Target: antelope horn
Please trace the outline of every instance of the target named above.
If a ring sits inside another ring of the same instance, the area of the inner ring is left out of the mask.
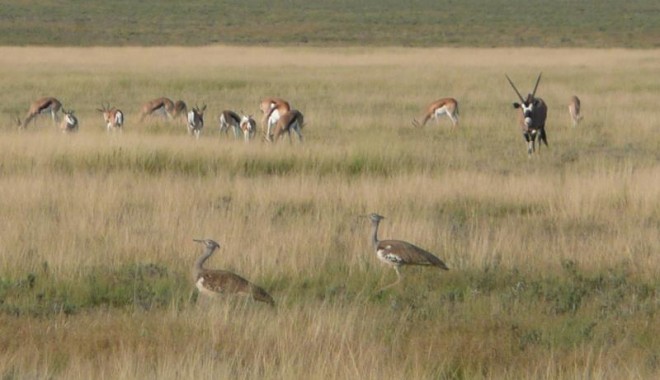
[[[526,102],[525,101],[523,97],[522,97],[520,93],[517,89],[514,84],[508,76],[508,75],[505,74],[506,77],[512,87],[518,96],[522,103]]]
[[[537,79],[536,83],[534,87],[534,89],[532,93],[532,97],[534,97],[539,83],[541,78],[542,73],[539,73],[539,75]]]

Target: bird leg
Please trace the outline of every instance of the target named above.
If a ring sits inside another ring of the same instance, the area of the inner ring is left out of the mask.
[[[402,277],[401,276],[398,266],[394,266],[395,271],[397,275],[397,280],[394,282],[379,289],[378,292],[381,292],[387,288],[397,285],[401,280]]]

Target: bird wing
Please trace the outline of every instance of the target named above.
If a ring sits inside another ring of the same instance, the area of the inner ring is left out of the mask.
[[[377,249],[382,251],[385,257],[392,257],[387,259],[395,263],[405,265],[429,265],[438,267],[445,270],[449,269],[443,261],[431,253],[412,244],[403,241],[395,240],[382,240],[384,241],[379,241]]]
[[[198,280],[202,278],[204,287],[214,292],[222,293],[226,292],[231,293],[235,293],[242,292],[249,293],[250,286],[250,282],[238,275],[228,271],[220,270],[207,270],[200,273]]]
[[[265,302],[273,306],[275,305],[273,298],[262,288],[250,282],[244,278],[234,273],[223,270],[206,270],[200,274],[197,280],[203,279],[201,286],[214,292],[221,293],[239,293],[251,296],[254,299],[258,301]]]

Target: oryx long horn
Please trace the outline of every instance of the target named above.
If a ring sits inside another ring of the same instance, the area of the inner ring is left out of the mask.
[[[523,97],[522,97],[520,93],[515,86],[511,79],[505,74],[506,77],[512,87],[518,96],[522,103],[526,102],[525,101]]]
[[[512,88],[513,86],[513,92],[514,90],[520,99],[521,102],[525,103],[525,98],[524,100],[521,94],[520,96],[520,92],[516,87],[516,86],[511,80],[508,75],[504,74],[504,75],[511,85]]]
[[[536,83],[534,87],[534,89],[532,93],[532,97],[534,97],[539,83],[541,78],[542,73],[539,73],[539,75],[537,79]]]

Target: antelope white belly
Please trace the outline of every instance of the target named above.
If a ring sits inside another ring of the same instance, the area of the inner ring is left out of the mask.
[[[435,118],[438,118],[446,114],[448,114],[448,110],[446,106],[442,106],[435,110],[435,114],[434,112]]]

